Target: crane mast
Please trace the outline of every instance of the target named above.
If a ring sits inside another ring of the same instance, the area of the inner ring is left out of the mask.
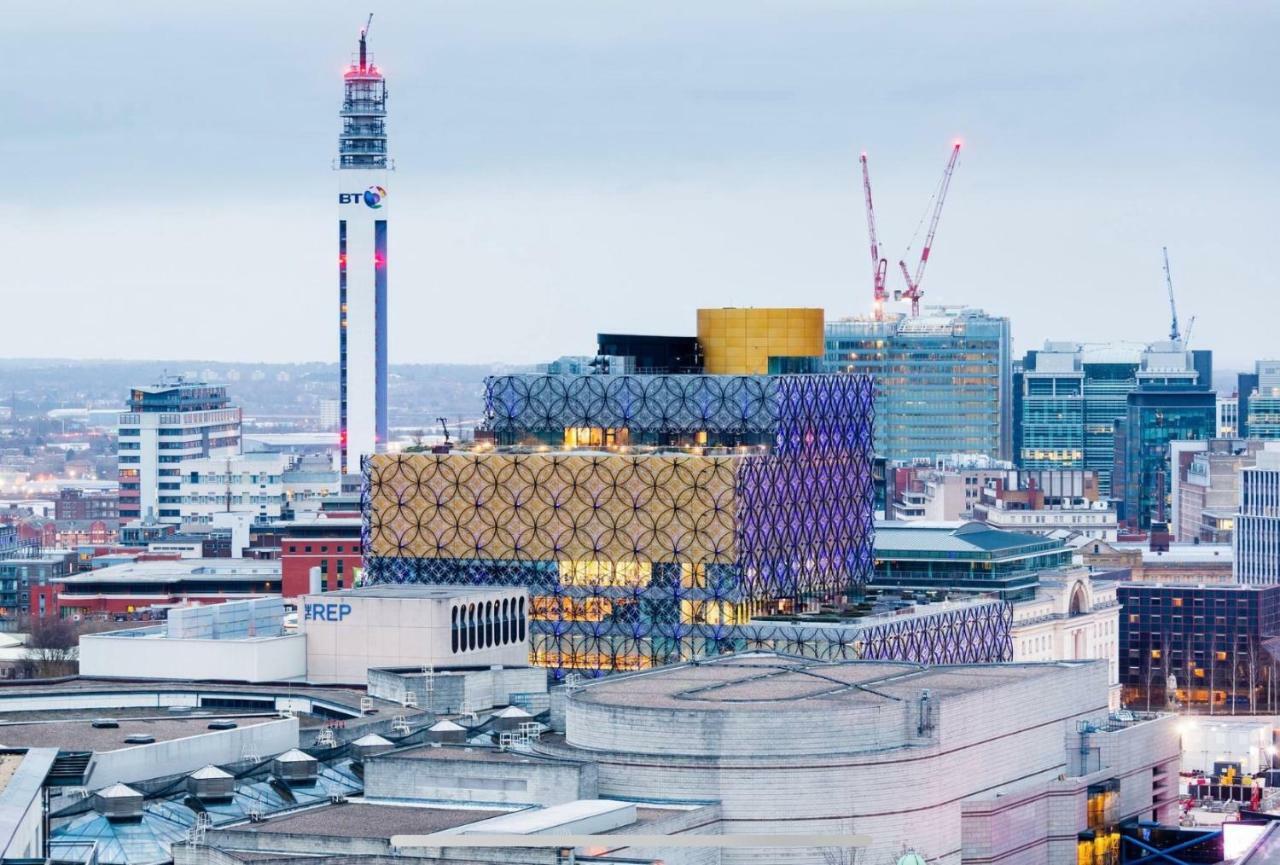
[[[870,246],[870,252],[873,269],[873,282],[874,316],[877,321],[884,319],[884,304],[888,297],[886,287],[887,260],[880,255],[876,228],[867,154],[863,152],[860,157]]]
[[[922,292],[920,287],[936,233],[944,203],[961,147],[961,142],[956,142],[953,147],[936,194],[936,199],[920,258],[913,276],[904,260],[899,260],[900,267],[908,288],[900,293],[895,293],[897,297],[910,299],[912,316],[919,316],[919,303]]]
[[[1176,309],[1175,299],[1171,276],[1167,247],[1162,247],[1163,257],[1164,262],[1163,266],[1167,287],[1171,312],[1170,342],[1176,342],[1180,341],[1181,337]]]

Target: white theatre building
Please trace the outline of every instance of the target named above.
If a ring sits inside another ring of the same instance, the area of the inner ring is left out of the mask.
[[[367,26],[360,34],[358,59],[344,72],[344,98],[341,111],[342,125],[337,159],[338,187],[339,362],[340,369],[339,422],[341,473],[358,475],[361,457],[384,450],[387,439],[387,172],[390,167],[385,126],[387,89],[383,75],[367,54]]]

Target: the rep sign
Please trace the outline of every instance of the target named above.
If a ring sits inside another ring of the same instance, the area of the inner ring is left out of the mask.
[[[351,613],[352,609],[351,605],[346,603],[304,603],[304,621],[315,621],[339,622],[344,620],[347,615]]]

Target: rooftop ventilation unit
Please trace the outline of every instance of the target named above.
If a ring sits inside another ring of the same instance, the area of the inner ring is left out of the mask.
[[[385,738],[375,734],[368,734],[351,743],[351,751],[354,757],[361,759],[388,751],[393,749],[393,744]]]
[[[431,743],[462,743],[466,741],[467,732],[465,728],[451,721],[441,720],[429,728],[427,738]]]
[[[115,729],[119,727],[119,723],[117,720],[110,718],[100,718],[91,720],[91,726],[96,729]]]
[[[293,749],[274,758],[272,762],[272,773],[281,780],[290,785],[304,785],[314,783],[318,776],[318,761],[313,757],[298,749]]]
[[[154,744],[156,740],[154,736],[146,734],[135,734],[124,737],[124,743],[131,745],[141,745]]]
[[[144,798],[141,792],[121,783],[117,783],[94,793],[93,806],[97,811],[110,820],[121,820],[138,819],[142,817]]]
[[[237,728],[238,726],[237,722],[229,720],[217,720],[210,722],[206,727],[211,730],[228,730]]]
[[[232,799],[235,789],[235,780],[233,775],[213,765],[208,765],[188,775],[186,781],[186,787],[189,794],[203,801],[214,801]]]
[[[517,731],[522,724],[532,720],[532,716],[527,712],[515,706],[509,706],[493,714],[493,729],[497,731]]]

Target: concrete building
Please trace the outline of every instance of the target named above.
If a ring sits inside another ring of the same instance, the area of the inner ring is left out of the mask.
[[[1213,439],[1206,442],[1175,442],[1171,444],[1173,468],[1177,478],[1172,497],[1171,522],[1177,540],[1191,543],[1230,544],[1239,503],[1241,470],[1254,464],[1262,442],[1234,439]]]
[[[189,558],[180,560],[136,562],[115,565],[69,576],[45,586],[32,587],[31,608],[45,611],[43,615],[85,618],[105,618],[128,616],[148,610],[161,610],[181,604],[218,603],[242,598],[281,594],[281,570],[279,561]]]
[[[1013,604],[1011,636],[1014,662],[1085,660],[1105,660],[1108,669],[1109,705],[1112,710],[1121,709],[1121,693],[1119,681],[1119,660],[1120,606],[1117,595],[1118,582],[1104,574],[1097,578],[1085,569],[1066,569],[1041,576],[1033,597]]]
[[[337,432],[340,428],[341,417],[340,410],[340,401],[333,399],[320,399],[319,404],[319,425],[321,430],[327,432]]]
[[[151,386],[133,388],[127,412],[120,415],[118,428],[119,498],[119,517],[124,522],[153,516],[160,521],[175,524],[181,522],[181,478],[186,461],[212,457],[225,458],[240,454],[241,410],[229,404],[225,387],[187,381],[177,376]]]
[[[1115,508],[1107,501],[1100,498],[1096,474],[1086,470],[1005,471],[987,480],[980,491],[972,511],[973,519],[1001,529],[1038,534],[1049,534],[1060,531],[1074,533],[1086,539],[1117,540],[1118,524]]]
[[[999,477],[1012,468],[1012,464],[983,456],[955,454],[936,458],[931,464],[885,467],[891,475],[893,495],[886,509],[886,519],[904,521],[918,520],[947,521],[971,518],[981,490],[991,478]]]
[[[55,504],[54,518],[60,522],[65,520],[86,521],[104,521],[116,525],[119,520],[119,494],[117,490],[88,489],[70,487],[60,489]]]
[[[875,381],[875,442],[877,454],[890,461],[932,460],[940,454],[979,454],[998,459],[1012,458],[1011,340],[1009,320],[971,308],[929,308],[919,317],[887,314],[882,321],[871,318],[844,319],[826,323],[825,371],[870,375]]]
[[[248,513],[258,522],[276,521],[289,513],[317,511],[323,498],[339,492],[339,474],[331,470],[323,456],[318,460],[271,452],[254,452],[225,457],[191,460],[183,464],[180,482],[180,513],[184,523],[213,523],[212,515],[229,512]]]
[[[1128,580],[1141,582],[1198,583],[1218,584],[1234,582],[1232,548],[1227,544],[1172,543],[1167,550],[1152,550],[1147,543],[1125,542],[1112,543],[1093,539],[1078,547],[1075,554],[1076,561],[1092,568],[1111,571],[1124,570],[1129,572]]]
[[[441,587],[417,585],[376,585],[305,596],[301,605],[300,629],[306,638],[307,676],[311,682],[364,683],[371,667],[401,668],[527,666],[530,658],[528,619],[530,612],[527,593],[521,588]]]
[[[306,677],[306,637],[299,633],[286,633],[283,627],[284,607],[279,596],[171,609],[164,623],[149,627],[83,635],[80,639],[79,665],[81,675],[136,679],[200,680],[257,682],[300,681]]]
[[[1240,490],[1239,507],[1234,519],[1232,544],[1234,553],[1234,578],[1241,583],[1256,585],[1271,585],[1280,583],[1280,451],[1265,449],[1257,453],[1255,465],[1240,469]]]
[[[31,595],[66,578],[75,571],[77,554],[68,550],[43,550],[38,552],[0,558],[0,618],[17,619],[29,614],[43,615],[42,608],[32,603]]]
[[[58,756],[57,748],[6,749],[0,756],[0,861],[44,861],[48,835],[44,813],[45,789],[46,780]]]
[[[965,862],[1034,863],[1075,861],[1079,846],[1114,837],[1116,825],[1130,819],[1169,819],[1176,809],[1179,741],[1173,716],[1121,722],[1109,716],[1106,665],[1098,661],[921,668],[907,664],[860,662],[831,664],[766,654],[745,654],[598,680],[565,694],[563,736],[544,736],[530,746],[537,756],[596,763],[598,796],[622,799],[674,798],[720,804],[719,834],[856,832],[869,837],[868,861],[900,856],[905,848],[942,865]],[[734,845],[720,850],[720,863],[824,863],[823,849],[757,850]],[[1109,791],[1110,809],[1089,807]]]
[[[1229,394],[1218,393],[1217,398],[1217,439],[1232,439],[1241,437],[1241,428],[1239,420],[1239,395],[1237,391]]]
[[[381,452],[387,444],[388,272],[388,170],[394,166],[387,153],[386,114],[387,91],[384,76],[367,52],[366,32],[361,30],[358,59],[345,70],[339,154],[333,167],[338,170],[338,270],[339,442],[341,474],[359,475],[361,457]]]

